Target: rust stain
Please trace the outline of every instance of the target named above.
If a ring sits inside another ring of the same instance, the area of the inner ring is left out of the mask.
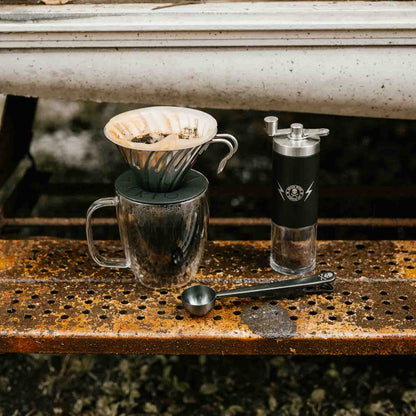
[[[0,259],[0,269],[2,270],[6,270],[10,269],[14,266],[15,262],[15,260],[14,256],[10,255],[3,255]]]
[[[337,272],[334,294],[313,294],[288,300],[225,298],[207,317],[193,318],[183,310],[179,297],[182,289],[152,291],[141,286],[129,271],[103,268],[97,265],[90,259],[85,242],[55,239],[31,239],[15,241],[0,240],[0,351],[45,352],[107,352],[225,354],[324,354],[416,353],[416,284],[414,269],[416,254],[416,241],[366,241],[362,242],[342,241],[320,242],[318,248],[317,271],[329,269]],[[212,286],[217,290],[287,278],[271,271],[268,261],[269,242],[222,242],[210,242],[195,280]],[[101,242],[99,247],[110,255],[121,249],[115,242]]]
[[[401,241],[403,242],[398,242],[395,253],[394,257],[391,261],[392,270],[397,270],[396,273],[400,276],[410,279],[416,279],[416,245],[409,245],[407,241]]]

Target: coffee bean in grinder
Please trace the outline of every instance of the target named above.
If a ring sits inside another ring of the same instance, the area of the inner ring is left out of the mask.
[[[272,218],[271,245],[271,268],[280,273],[290,275],[307,273],[315,268],[318,207],[318,185],[320,136],[329,135],[329,129],[304,129],[302,124],[295,123],[288,129],[278,129],[278,117],[270,116],[265,118],[266,133],[273,138]]]

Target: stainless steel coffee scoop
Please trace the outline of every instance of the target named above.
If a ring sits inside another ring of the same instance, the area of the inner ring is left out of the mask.
[[[181,297],[183,305],[188,312],[194,315],[203,316],[210,312],[214,308],[216,299],[227,297],[256,297],[260,296],[275,297],[281,297],[293,295],[300,295],[306,293],[319,293],[323,292],[327,293],[333,291],[333,287],[330,283],[335,280],[335,273],[331,271],[324,271],[316,275],[280,281],[278,282],[246,287],[218,292],[208,286],[198,285],[190,287],[183,291]]]

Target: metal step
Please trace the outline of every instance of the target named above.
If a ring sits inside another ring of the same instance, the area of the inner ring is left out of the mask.
[[[38,238],[25,240],[0,240],[0,352],[96,353],[197,354],[407,354],[416,352],[416,241],[341,241],[319,242],[316,270],[334,270],[337,274],[334,293],[329,295],[312,294],[294,299],[271,300],[229,299],[222,302],[204,318],[193,318],[184,311],[178,298],[182,290],[148,290],[135,281],[129,271],[101,268],[89,258],[85,241]],[[195,282],[211,285],[217,290],[245,285],[275,281],[283,278],[270,270],[268,259],[269,242],[210,242]],[[102,242],[102,249],[112,253],[120,248],[114,242]]]

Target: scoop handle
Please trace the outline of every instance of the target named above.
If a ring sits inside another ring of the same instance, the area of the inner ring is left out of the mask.
[[[219,292],[216,294],[216,298],[229,297],[246,297],[269,296],[278,295],[284,291],[301,289],[307,292],[312,291],[313,288],[321,291],[330,292],[332,291],[332,287],[329,283],[335,281],[335,273],[331,271],[325,271],[318,274],[306,277],[284,280],[278,282],[246,287]]]

